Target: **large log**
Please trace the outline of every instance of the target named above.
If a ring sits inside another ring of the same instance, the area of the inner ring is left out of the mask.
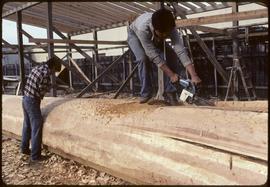
[[[44,118],[43,143],[58,153],[131,182],[138,184],[214,184],[218,185],[237,184],[259,185],[265,183],[267,178],[267,147],[268,143],[267,132],[267,112],[234,111],[210,108],[194,108],[182,106],[170,107],[151,105],[141,105],[136,102],[128,100],[92,99],[45,98],[42,102],[42,111]],[[3,110],[2,117],[3,131],[21,136],[23,116],[21,105],[21,97],[3,95]]]

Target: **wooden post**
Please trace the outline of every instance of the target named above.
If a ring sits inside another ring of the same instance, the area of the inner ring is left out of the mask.
[[[97,78],[98,76],[98,70],[96,64],[97,64],[99,60],[98,53],[98,44],[94,44],[94,61],[95,61],[94,65],[95,63],[94,68],[94,74],[95,76],[93,77]],[[97,41],[98,39],[97,32],[96,29],[93,33],[93,37],[94,41]],[[95,83],[96,90],[98,90],[98,82]]]
[[[48,14],[47,17],[48,21],[47,26],[47,38],[49,39],[53,39],[53,34],[52,25],[53,27],[52,18],[52,2],[48,2],[47,7]],[[53,87],[51,91],[52,96],[55,97],[57,96],[57,93],[55,87],[56,82],[55,77],[55,72],[52,72],[51,78],[51,82],[53,86]],[[48,43],[48,55],[49,59],[53,57],[54,53],[54,44],[52,43]]]
[[[215,90],[215,97],[218,97],[218,90],[217,75],[217,71],[215,67],[214,68],[214,76]],[[215,40],[213,36],[212,44],[212,48],[214,57],[216,56],[215,45]]]
[[[67,58],[69,66],[70,66],[70,70],[72,65],[70,58],[72,58],[72,49],[69,43],[68,45]],[[69,85],[72,90],[73,88],[72,73],[72,72],[73,71],[69,70]],[[71,35],[68,34],[68,39],[70,40],[71,39]]]
[[[129,76],[128,76],[126,80],[123,81],[123,83],[117,91],[113,98],[116,99],[119,95],[120,93],[124,88],[127,83],[133,76],[135,72],[138,68],[139,63],[138,62],[132,71],[131,71]]]
[[[239,48],[237,34],[238,36],[238,30],[239,22],[238,20],[234,20],[233,23],[233,27],[237,27],[233,29],[232,40],[233,60],[233,66],[234,66],[238,67],[236,66],[240,65],[238,54],[239,53],[238,48]],[[236,76],[232,77],[234,78],[232,84],[233,84],[232,86],[233,100],[238,100],[239,86],[238,81],[238,77],[236,72]],[[238,11],[238,6],[237,2],[233,2],[232,7],[232,13],[237,13]]]
[[[20,68],[20,84],[19,84],[21,88],[22,95],[24,95],[24,90],[23,92],[25,85],[25,74],[24,61],[23,44],[23,40],[21,31],[22,29],[22,13],[23,12],[19,11],[17,13],[17,31],[18,47],[18,52]]]
[[[164,100],[163,94],[164,92],[164,73],[159,67],[158,70],[158,91],[155,98],[157,100]],[[164,41],[164,59],[166,62],[166,55],[165,48],[166,50],[165,40]],[[164,7],[164,2],[159,2],[161,3],[157,4],[158,8]]]
[[[130,75],[132,71],[132,63],[133,65],[132,56],[132,52],[130,49],[128,60],[128,70]],[[131,77],[129,82],[130,88],[131,93],[134,94],[134,90],[133,77]],[[128,31],[129,25],[130,25],[129,21],[127,21],[126,23],[127,29],[127,33]]]

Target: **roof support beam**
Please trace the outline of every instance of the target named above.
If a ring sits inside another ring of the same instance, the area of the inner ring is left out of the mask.
[[[38,4],[42,2],[29,2],[27,3],[26,3],[21,6],[15,8],[11,10],[7,11],[2,14],[2,18],[8,17],[8,16],[13,14],[19,11],[21,11],[25,9],[29,8]]]
[[[187,29],[192,28],[196,29],[194,30],[198,30],[200,31],[212,33],[223,34],[228,34],[226,30],[222,29],[218,29],[210,27],[197,25],[198,26],[188,26],[186,27]]]
[[[76,31],[69,33],[72,37],[73,36],[83,34],[90,33],[95,31],[99,31],[109,29],[115,28],[123,26],[126,26],[126,23],[124,22],[119,22],[121,23],[116,23],[111,25],[107,25],[94,28],[90,28],[77,31]]]
[[[261,9],[259,10],[248,11],[242,12],[234,13],[218,15],[195,18],[186,19],[176,20],[176,26],[178,27],[193,26],[207,24],[219,23],[224,22],[240,20],[244,20],[262,18],[267,18],[268,16],[268,10],[266,9]]]
[[[63,43],[76,44],[74,43],[79,44],[91,44],[98,45],[96,44],[111,45],[123,45],[127,44],[126,41],[104,41],[88,40],[76,40],[60,39],[49,39],[33,38],[29,38],[29,42],[47,43]]]

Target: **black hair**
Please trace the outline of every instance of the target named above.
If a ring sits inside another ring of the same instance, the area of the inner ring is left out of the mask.
[[[154,12],[152,16],[152,24],[155,30],[157,30],[161,32],[167,32],[171,30],[175,27],[175,19],[171,11],[164,8],[163,8]]]
[[[53,56],[53,57],[49,59],[46,63],[47,63],[49,68],[52,69],[53,69],[54,67],[55,71],[60,71],[61,69],[61,61],[62,61],[59,57],[55,56]]]

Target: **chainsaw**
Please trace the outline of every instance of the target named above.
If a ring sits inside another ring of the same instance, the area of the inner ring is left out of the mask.
[[[173,83],[173,84],[177,90],[178,94],[180,95],[179,98],[180,101],[185,102],[189,104],[194,104],[198,106],[214,106],[216,105],[212,102],[202,98],[197,95],[198,88],[197,87],[197,86],[192,83],[190,79],[178,79],[180,80],[175,83]]]

